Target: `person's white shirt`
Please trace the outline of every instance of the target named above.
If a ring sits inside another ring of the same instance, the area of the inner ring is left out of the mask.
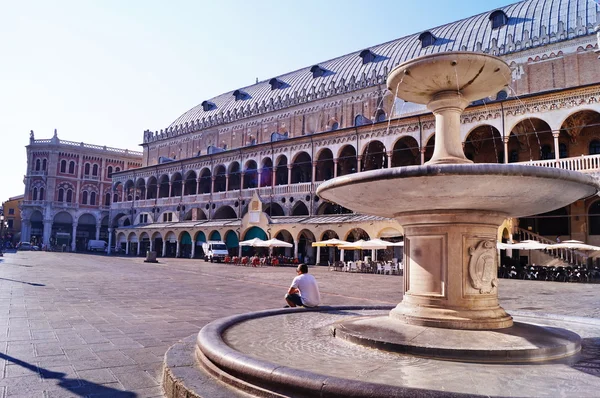
[[[319,305],[321,300],[317,282],[313,275],[307,273],[305,274],[301,274],[295,277],[292,282],[291,287],[299,290],[302,302],[304,306],[309,307],[314,307]]]

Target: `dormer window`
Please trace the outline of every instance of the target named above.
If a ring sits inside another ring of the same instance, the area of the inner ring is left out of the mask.
[[[365,64],[367,64],[374,61],[376,59],[377,55],[370,50],[368,49],[364,49],[366,50],[361,51],[359,55],[362,59],[362,63]]]
[[[310,72],[313,74],[313,78],[315,78],[323,76],[325,74],[326,70],[318,65],[315,65],[310,68]]]
[[[269,80],[269,84],[271,85],[271,89],[274,90],[278,89],[283,87],[285,83],[277,78],[273,78]]]
[[[204,111],[208,111],[212,110],[216,108],[216,106],[213,102],[209,101],[204,101],[201,103],[201,107],[202,105]]]
[[[419,36],[419,40],[420,40],[422,44],[422,48],[425,48],[431,46],[435,44],[436,38],[431,32],[427,31],[423,33]]]
[[[501,10],[497,10],[491,13],[489,18],[491,22],[492,26],[492,29],[496,29],[506,25],[508,24],[508,16]]]
[[[242,90],[238,89],[233,92],[233,96],[234,96],[236,101],[240,100],[244,100],[248,98],[249,96],[247,93]]]

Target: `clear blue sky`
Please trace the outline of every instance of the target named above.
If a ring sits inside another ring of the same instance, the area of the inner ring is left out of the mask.
[[[330,0],[277,1],[273,0],[164,1],[154,0],[86,0],[26,1],[0,0],[0,202],[22,193],[29,131],[34,129],[36,138],[50,138],[55,127],[61,139],[139,150],[143,131],[165,128],[181,114],[208,98],[265,79],[381,43],[513,3],[509,0],[463,1],[431,0],[427,1],[387,0],[380,1]]]

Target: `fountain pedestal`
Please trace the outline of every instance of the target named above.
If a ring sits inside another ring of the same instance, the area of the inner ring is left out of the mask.
[[[396,218],[404,228],[406,237],[405,244],[405,272],[404,276],[405,292],[403,300],[390,314],[392,318],[401,320],[409,324],[458,329],[496,329],[513,326],[512,318],[499,305],[497,295],[497,254],[496,243],[498,226],[507,218],[505,214],[492,212],[474,211],[470,212],[464,211],[432,211],[405,214]]]

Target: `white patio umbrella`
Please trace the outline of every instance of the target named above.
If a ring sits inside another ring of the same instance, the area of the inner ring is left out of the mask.
[[[239,241],[239,246],[246,246],[257,247],[258,244],[266,241],[264,241],[258,238],[252,238],[252,239],[240,242]]]
[[[386,245],[386,247],[397,246],[404,246],[404,242],[392,242],[384,240],[377,238],[376,238],[368,241],[366,242],[378,243]]]
[[[366,241],[362,239],[354,242],[350,242],[347,244],[338,246],[338,248],[343,249],[347,249],[374,250],[383,249],[387,247],[386,243],[377,242],[372,240]]]
[[[258,247],[266,247],[270,248],[277,247],[285,247],[289,248],[293,247],[293,244],[274,238],[268,240],[259,242],[255,245]]]

